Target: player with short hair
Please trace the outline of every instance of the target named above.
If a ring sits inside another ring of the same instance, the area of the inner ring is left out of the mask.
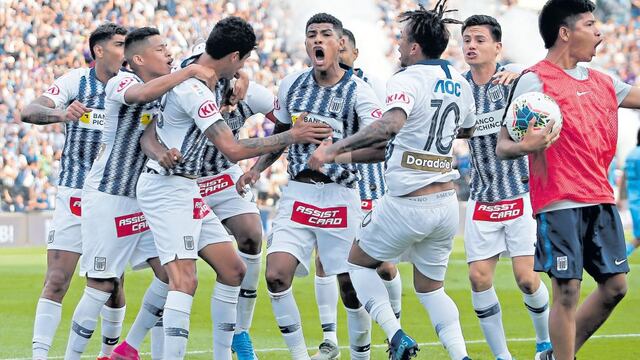
[[[314,280],[316,299],[324,340],[319,346],[319,351],[313,356],[312,360],[334,359],[340,355],[337,338],[337,313],[336,309],[339,294],[336,275],[326,276],[316,250],[315,262],[316,266],[316,273]],[[356,164],[361,177],[357,184],[360,195],[363,216],[372,209],[376,201],[381,198],[385,191],[383,162],[366,164]],[[344,27],[343,31],[345,43],[339,54],[340,66],[346,70],[353,70],[354,74],[371,85],[379,101],[384,102],[385,91],[383,82],[365,73],[359,68],[354,68],[354,64],[359,54],[354,34]],[[401,308],[402,282],[396,267],[392,262],[384,262],[377,270],[382,279],[389,293],[391,303],[396,317],[400,318]]]
[[[22,113],[21,121],[29,123],[38,124],[65,123],[65,144],[63,149],[54,215],[47,242],[47,271],[43,289],[36,310],[33,341],[33,359],[46,359],[61,317],[62,300],[67,292],[74,270],[82,252],[81,221],[81,192],[85,179],[99,151],[101,134],[104,124],[105,86],[108,80],[116,75],[124,60],[124,38],[128,30],[114,23],[105,23],[96,28],[89,36],[89,49],[96,66],[74,69],[54,81],[45,93],[26,106]],[[119,312],[124,305],[124,296],[110,299],[102,310],[103,314],[102,332],[104,338],[111,342],[119,337],[122,322],[106,320],[113,318],[111,314]],[[101,357],[107,357],[112,345],[103,343]]]
[[[332,164],[319,171],[311,170],[306,164],[316,145],[296,145],[289,148],[288,156],[290,181],[284,189],[272,230],[268,237],[266,279],[275,317],[292,357],[296,359],[309,359],[303,334],[299,311],[292,292],[293,275],[308,275],[313,250],[316,246],[326,274],[337,275],[348,319],[352,359],[368,358],[370,354],[370,318],[359,303],[349,280],[346,256],[361,217],[360,202],[356,188],[359,177],[355,164]],[[340,139],[350,135],[379,116],[380,111],[378,101],[372,88],[350,70],[346,71],[338,66],[339,49],[343,46],[342,23],[332,15],[320,12],[308,19],[305,29],[306,37],[305,46],[313,67],[288,76],[279,84],[278,105],[274,114],[278,120],[274,132],[280,132],[303,121],[325,123],[333,127],[333,138]],[[242,192],[244,184],[256,182],[261,172],[278,159],[282,151],[263,156],[237,183],[238,190]]]
[[[468,133],[475,123],[475,108],[471,88],[465,79],[446,61],[439,58],[448,44],[449,33],[445,25],[460,22],[446,17],[446,1],[438,1],[433,10],[420,9],[401,13],[400,21],[405,23],[399,43],[400,61],[403,68],[387,82],[386,110],[382,118],[348,138],[317,150],[308,163],[316,169],[328,162],[341,161],[345,157],[354,159],[356,152],[388,140],[385,159],[387,192],[366,217],[349,254],[350,274],[359,299],[371,316],[383,329],[389,341],[390,359],[407,359],[416,355],[418,343],[403,332],[389,302],[389,296],[375,269],[384,261],[392,261],[405,254],[414,265],[414,286],[420,301],[426,309],[438,336],[454,360],[468,359],[456,305],[444,291],[444,278],[458,223],[458,203],[452,180],[460,176],[452,167],[452,145],[460,127]]]
[[[632,218],[633,238],[626,246],[626,250],[627,258],[640,244],[640,130],[638,130],[637,137],[637,145],[626,158],[624,168],[624,172],[621,181],[620,197],[626,197],[630,213]]]
[[[509,92],[512,86],[511,80],[523,70],[515,64],[501,65],[496,61],[502,49],[502,28],[495,18],[485,15],[473,15],[465,20],[462,26],[463,55],[471,70],[464,74],[471,87],[474,95],[477,117],[476,128],[468,142],[470,151],[471,169],[470,197],[466,212],[464,241],[472,291],[472,303],[487,342],[495,358],[506,360],[511,359],[502,322],[501,306],[492,283],[499,257],[504,256],[511,258],[513,273],[523,296],[525,305],[533,322],[536,333],[536,352],[544,351],[551,347],[548,328],[548,291],[538,274],[533,270],[536,236],[536,224],[532,216],[528,190],[528,170],[526,157],[509,160],[501,160],[496,157],[495,151]],[[499,80],[500,76],[505,74],[510,78]]]
[[[190,77],[196,76],[207,81],[216,76],[212,70],[197,66],[170,74],[172,59],[162,38],[157,29],[145,27],[131,31],[125,38],[124,53],[131,70],[124,68],[106,84],[104,127],[99,152],[84,184],[82,196],[84,203],[81,224],[83,256],[80,265],[80,274],[87,277],[87,286],[74,312],[66,353],[66,358],[80,358],[95,328],[98,315],[105,302],[118,289],[123,287],[119,283],[129,262],[135,270],[151,265],[156,276],[145,297],[144,309],[155,308],[155,313],[141,312],[142,321],[149,327],[142,331],[133,331],[128,338],[135,355],[148,329],[158,320],[162,307],[157,304],[166,296],[168,279],[158,260],[152,236],[136,201],[135,186],[145,161],[139,142],[142,132],[159,110],[159,103],[155,101],[173,87]],[[111,318],[107,318],[103,310],[103,319],[122,323],[125,313],[125,306],[110,313]],[[108,339],[113,348],[117,343],[117,339]]]
[[[180,149],[181,157],[173,168],[164,168],[152,152],[147,153],[150,157],[138,181],[136,188],[140,206],[153,233],[160,260],[169,276],[169,289],[163,315],[165,334],[165,358],[179,359],[184,357],[189,333],[189,321],[192,302],[197,283],[195,263],[198,253],[210,252],[210,257],[202,256],[217,269],[218,276],[212,300],[212,315],[214,322],[214,356],[218,359],[231,359],[231,344],[236,321],[236,306],[245,269],[221,223],[202,199],[196,181],[203,167],[204,153],[208,140],[233,162],[281,149],[295,142],[318,142],[332,132],[327,127],[315,124],[302,124],[285,133],[265,138],[236,140],[232,131],[220,114],[220,98],[205,85],[194,79],[188,79],[166,94],[161,104],[162,112],[156,124],[157,140],[167,148]],[[194,63],[214,69],[219,78],[231,79],[244,64],[255,44],[255,33],[250,25],[238,17],[229,17],[217,22],[207,40],[205,53],[189,58],[182,63],[182,67]]]
[[[501,130],[496,151],[499,158],[515,158],[529,153],[529,183],[532,208],[537,222],[537,237],[534,270],[550,275],[553,287],[553,299],[549,319],[550,338],[554,349],[536,355],[536,359],[571,360],[588,339],[604,322],[627,292],[626,274],[629,270],[625,249],[624,235],[613,192],[607,177],[608,167],[615,153],[618,131],[618,107],[636,108],[640,107],[640,90],[602,73],[582,66],[577,63],[591,61],[602,38],[593,14],[596,5],[588,0],[550,0],[543,7],[539,16],[539,29],[548,52],[546,58],[527,70],[514,87],[511,98],[533,91],[542,92],[554,99],[559,106],[563,117],[561,134],[553,119],[543,130],[533,129],[535,119],[531,121],[526,134],[518,144],[509,137],[506,127]],[[578,308],[583,270],[587,271],[599,285]]]

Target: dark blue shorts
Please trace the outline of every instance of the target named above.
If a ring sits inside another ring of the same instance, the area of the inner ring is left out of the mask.
[[[534,270],[540,272],[545,272],[551,277],[561,279],[582,279],[583,268],[595,279],[598,280],[616,274],[629,272],[623,228],[617,208],[611,204],[600,204],[591,206],[559,210],[536,214],[537,226],[537,237]]]

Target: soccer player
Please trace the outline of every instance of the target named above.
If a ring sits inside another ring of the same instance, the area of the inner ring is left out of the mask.
[[[357,151],[387,140],[385,178],[388,191],[365,218],[349,255],[350,275],[358,297],[372,317],[383,329],[389,340],[390,359],[405,359],[415,356],[418,349],[417,342],[404,333],[389,303],[389,296],[375,269],[384,261],[393,261],[405,253],[414,265],[414,286],[420,301],[428,311],[433,327],[453,360],[467,359],[467,353],[459,321],[458,308],[443,288],[446,269],[458,223],[458,204],[452,180],[460,175],[452,167],[452,144],[460,126],[465,133],[471,132],[475,122],[475,108],[471,88],[465,79],[446,61],[439,58],[448,44],[449,34],[445,24],[461,22],[446,18],[445,1],[439,1],[433,10],[418,9],[401,14],[400,21],[405,23],[399,44],[401,66],[406,67],[394,75],[387,83],[386,109],[382,118],[348,138],[317,150],[309,162],[311,168],[319,168],[324,163],[356,157]]]
[[[337,275],[349,323],[351,359],[364,359],[370,356],[370,318],[358,301],[349,279],[346,257],[361,218],[360,201],[357,190],[358,172],[355,164],[333,164],[320,171],[311,170],[307,165],[307,160],[315,149],[316,145],[293,145],[288,152],[288,171],[291,179],[284,190],[272,230],[268,237],[266,279],[275,317],[293,359],[309,359],[303,334],[299,311],[292,292],[293,274],[308,275],[313,248],[317,248],[326,275]],[[358,129],[374,121],[380,114],[378,101],[372,88],[350,70],[346,71],[339,66],[339,49],[343,47],[342,23],[332,15],[322,13],[312,16],[307,22],[305,47],[313,67],[287,76],[281,83],[278,95],[279,106],[274,113],[277,119],[275,133],[304,121],[311,121],[329,124],[333,129],[333,138],[340,139],[355,133]],[[241,191],[245,183],[255,183],[262,172],[280,156],[282,151],[262,157],[238,182],[236,187]]]
[[[127,30],[120,26],[108,22],[95,29],[89,37],[90,54],[95,61],[95,67],[73,69],[55,81],[44,94],[25,107],[22,113],[22,121],[35,124],[47,124],[61,122],[65,124],[65,144],[62,155],[55,211],[47,243],[47,271],[43,289],[36,310],[32,351],[34,359],[46,359],[61,317],[62,300],[67,291],[82,250],[81,223],[81,192],[86,177],[99,151],[101,134],[104,124],[105,86],[108,80],[116,75],[124,60],[124,40]],[[102,308],[103,319],[102,328],[103,338],[109,342],[103,344],[103,352],[100,357],[105,357],[112,347],[111,343],[119,337],[122,321],[114,321],[113,314],[117,314],[124,305],[124,296],[119,296],[108,301],[106,306]]]
[[[143,307],[148,312],[141,312],[141,321],[148,324],[148,328],[139,332],[142,336],[133,336],[131,332],[128,339],[134,350],[138,348],[147,331],[158,319],[162,306],[157,304],[166,296],[168,278],[159,263],[151,235],[135,198],[135,184],[144,164],[145,157],[140,148],[139,140],[146,126],[159,110],[159,103],[154,101],[175,86],[193,75],[207,81],[216,74],[210,69],[197,66],[170,74],[172,59],[166,48],[166,44],[156,29],[144,27],[133,31],[126,36],[124,48],[125,58],[133,71],[123,69],[107,83],[105,103],[104,129],[100,146],[100,151],[85,181],[82,196],[84,202],[81,223],[83,257],[80,266],[80,274],[87,276],[87,285],[74,313],[65,357],[69,359],[80,358],[96,326],[96,320],[104,304],[120,286],[119,282],[128,262],[136,270],[151,265],[156,276],[147,293],[147,300]],[[103,310],[103,319],[121,323],[125,314],[125,306],[109,313],[109,319]],[[109,339],[110,345],[114,348],[118,339]],[[155,314],[148,314],[151,308],[155,308]]]
[[[514,87],[511,98],[533,91],[543,92],[554,99],[560,107],[563,118],[562,133],[550,122],[544,130],[533,130],[533,120],[524,138],[518,144],[510,139],[506,128],[501,129],[496,153],[501,158],[516,158],[529,153],[529,183],[532,208],[537,222],[537,237],[534,270],[550,275],[553,287],[553,298],[549,319],[549,330],[553,349],[536,355],[537,359],[571,360],[589,337],[602,325],[625,294],[627,289],[626,274],[629,270],[626,256],[623,230],[612,189],[607,179],[607,170],[615,153],[617,139],[618,107],[636,108],[640,107],[640,90],[592,69],[577,64],[591,60],[602,37],[593,14],[596,5],[588,0],[550,0],[543,7],[539,16],[539,29],[548,52],[546,58],[527,70]],[[578,306],[583,269],[587,271],[598,284],[597,288]]]
[[[337,339],[337,313],[336,309],[338,298],[337,276],[329,276],[325,274],[317,252],[316,253],[316,275],[314,280],[316,299],[324,340],[319,346],[319,350],[312,358],[317,360],[337,358],[340,354]],[[376,200],[382,197],[385,189],[383,163],[374,163],[370,164],[356,164],[361,177],[357,184],[360,195],[363,216],[372,209]],[[361,69],[353,67],[359,53],[354,35],[349,29],[343,29],[344,46],[340,51],[339,56],[340,66],[346,70],[353,69],[354,74],[372,86],[379,101],[383,103],[385,94],[384,83],[366,74]],[[385,262],[377,269],[389,293],[391,303],[396,317],[400,318],[401,306],[402,282],[396,267],[393,263]]]
[[[633,234],[633,238],[631,242],[627,243],[626,248],[627,258],[640,244],[640,129],[637,135],[637,145],[626,158],[625,163],[620,194],[621,197],[626,196],[629,208],[632,218]]]
[[[503,66],[496,62],[502,48],[502,28],[495,18],[485,15],[474,15],[466,19],[462,27],[463,53],[470,70],[464,75],[471,86],[475,101],[477,119],[475,131],[468,141],[471,158],[471,173],[470,196],[466,212],[464,241],[472,291],[472,303],[486,340],[495,358],[508,360],[512,358],[507,346],[500,305],[493,283],[496,266],[500,256],[511,257],[513,272],[518,285],[523,294],[525,305],[532,319],[536,333],[536,352],[547,350],[550,346],[548,328],[548,290],[533,268],[536,236],[536,224],[532,216],[528,190],[528,170],[526,157],[509,160],[500,160],[496,157],[495,150],[511,84],[498,83],[496,76],[503,74],[514,76],[522,70],[516,65]]]
[[[162,166],[152,153],[136,187],[139,204],[153,234],[160,260],[169,277],[169,288],[163,315],[165,334],[165,359],[180,359],[184,357],[189,333],[189,321],[192,302],[197,283],[195,261],[199,252],[211,245],[211,258],[206,260],[215,267],[218,276],[212,303],[212,315],[214,319],[214,356],[218,359],[231,359],[231,345],[236,319],[236,306],[245,269],[221,223],[202,199],[196,180],[200,175],[207,141],[211,142],[232,162],[279,150],[295,142],[318,142],[330,135],[332,130],[319,124],[302,124],[287,132],[266,138],[236,140],[231,130],[219,112],[220,100],[206,85],[194,79],[188,79],[166,94],[161,104],[162,112],[156,124],[158,141],[168,148],[180,149],[181,157],[176,165],[169,169]],[[214,69],[219,78],[231,79],[244,64],[255,44],[255,34],[249,24],[237,17],[229,17],[217,22],[207,40],[205,53],[187,60],[183,65],[191,62]]]

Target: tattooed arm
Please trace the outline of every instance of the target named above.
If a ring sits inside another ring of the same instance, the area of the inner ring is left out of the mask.
[[[67,117],[67,113],[71,110],[72,111],[79,105],[83,105],[78,102],[74,101],[67,110],[56,109],[53,101],[45,96],[40,96],[25,107],[21,114],[21,119],[23,122],[35,124],[42,124],[44,125],[53,123],[64,122]],[[78,115],[76,119],[83,115],[76,113],[68,115]]]

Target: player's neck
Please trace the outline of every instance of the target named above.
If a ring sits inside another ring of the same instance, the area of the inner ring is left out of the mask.
[[[345,72],[340,66],[337,61],[334,65],[325,70],[313,69],[314,74],[314,78],[318,85],[325,87],[333,86],[339,82],[342,78]]]
[[[95,64],[96,77],[101,83],[105,84],[107,83],[109,79],[110,79],[117,74],[115,74],[110,73],[107,69],[107,68],[102,62],[96,61]]]
[[[198,57],[194,62],[196,64],[210,68],[214,70],[220,79],[220,75],[221,73],[220,69],[222,64],[221,65],[220,60],[212,58],[211,56],[206,53],[204,53]]]
[[[578,62],[577,58],[571,56],[569,50],[566,48],[556,48],[554,47],[548,51],[548,53],[545,59],[563,69],[572,69],[576,68]]]
[[[475,84],[479,85],[483,85],[489,82],[494,75],[495,75],[497,63],[495,62],[488,63],[474,65],[470,65],[470,69],[473,80]]]

